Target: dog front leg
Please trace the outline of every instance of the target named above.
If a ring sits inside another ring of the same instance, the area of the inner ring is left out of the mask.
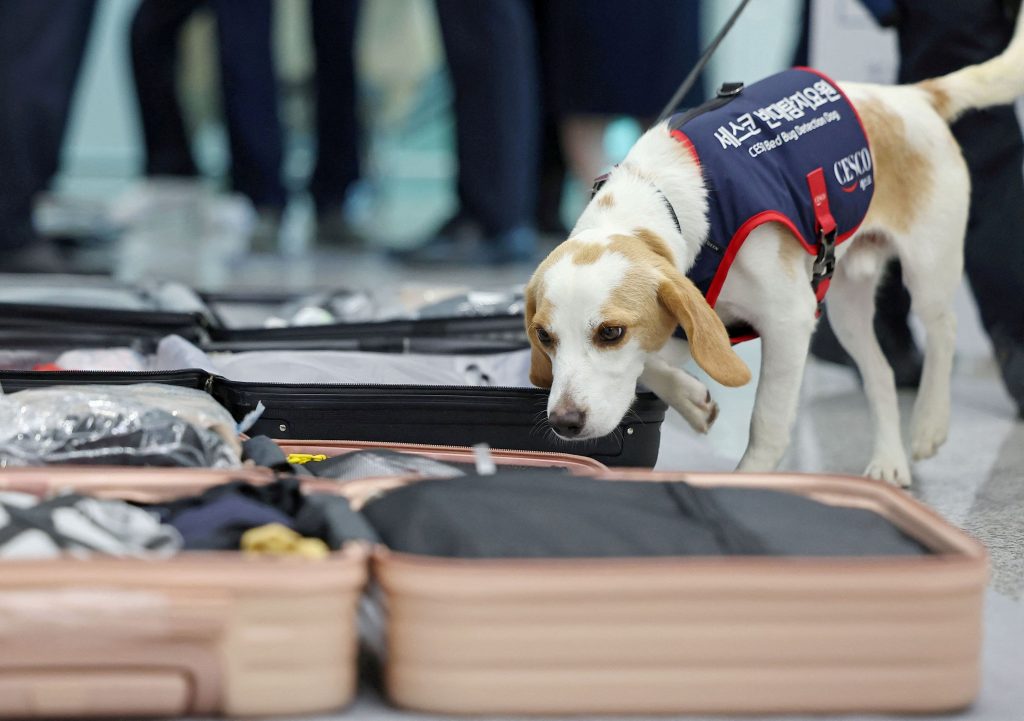
[[[748,447],[738,466],[739,471],[770,471],[776,468],[789,445],[798,405],[801,385],[811,336],[815,324],[813,313],[805,320],[793,319],[786,324],[762,329],[762,353],[760,374],[751,421]]]
[[[710,392],[705,385],[696,378],[680,368],[675,367],[655,354],[647,360],[639,381],[652,391],[679,413],[697,432],[706,433],[718,416],[718,406],[711,398]]]

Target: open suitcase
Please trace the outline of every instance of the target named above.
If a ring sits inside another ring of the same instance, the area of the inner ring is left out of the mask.
[[[357,606],[367,575],[367,547],[353,542],[323,560],[245,557],[236,552],[185,552],[164,561],[96,557],[0,561],[0,718],[40,717],[55,718],[202,715],[246,716],[315,713],[336,710],[351,702],[357,685]],[[217,484],[237,479],[260,485],[275,479],[270,469],[211,470],[98,467],[40,467],[0,470],[0,490],[46,496],[69,489],[89,496],[151,503],[197,494]],[[310,446],[281,444],[286,452],[331,455],[379,448],[427,456],[451,464],[473,463],[473,449],[325,442]],[[498,468],[555,467],[580,472],[601,472],[602,465],[584,457],[494,452],[489,455]],[[370,483],[376,488],[409,481],[390,478],[344,484],[311,477],[305,481],[310,492],[357,494]]]
[[[684,481],[698,488],[775,489],[835,506],[870,510],[928,549],[927,555],[899,557],[774,557],[768,556],[621,558],[455,558],[376,549],[371,564],[386,615],[386,690],[391,700],[402,707],[440,714],[600,714],[943,712],[967,706],[978,691],[982,600],[987,574],[985,549],[918,502],[890,486],[857,478],[780,475],[685,474],[611,471],[593,482],[615,483]]]
[[[194,714],[233,715],[309,713],[339,708],[351,701],[356,685],[356,606],[366,579],[366,549],[352,544],[323,560],[247,558],[236,552],[182,553],[166,560],[88,559],[5,560],[0,575],[0,716],[63,718],[90,716],[172,716]],[[255,483],[271,480],[270,472],[181,469],[35,468],[0,471],[0,489],[45,494],[66,488],[101,497],[157,501],[199,492],[213,485],[240,478]]]
[[[18,372],[25,368],[50,369],[61,350],[124,347],[140,362],[153,354],[160,339],[174,334],[193,343],[196,351],[241,356],[276,352],[289,354],[297,362],[305,354],[344,352],[380,353],[382,358],[411,354],[439,361],[457,356],[501,358],[521,355],[527,344],[521,316],[510,305],[504,313],[444,317],[425,313],[421,317],[270,328],[243,325],[285,304],[290,296],[279,294],[201,294],[169,283],[146,289],[95,280],[74,291],[76,305],[64,304],[53,279],[29,279],[23,289],[13,286],[0,295],[0,334],[9,364],[0,352],[0,385],[6,392],[53,384],[160,382],[207,390],[239,420],[262,404],[264,409],[250,433],[284,439],[338,439],[447,445],[487,443],[493,447],[544,452],[584,453],[608,465],[652,467],[657,459],[661,426],[667,406],[651,393],[640,394],[631,414],[611,435],[582,445],[559,440],[542,422],[547,393],[530,385],[524,371],[508,381],[486,380],[474,384],[450,373],[437,379],[421,373],[415,382],[398,382],[372,375],[357,382],[283,382],[280,373],[231,375],[179,364],[169,370],[120,372],[87,370]],[[441,304],[433,312],[464,312],[463,308]]]
[[[325,290],[309,293],[283,292],[199,292],[175,282],[126,284],[104,278],[69,276],[0,275],[0,334],[6,334],[12,341],[77,334],[83,343],[95,338],[97,345],[67,344],[68,348],[99,347],[103,337],[126,338],[152,342],[173,333],[212,350],[326,349],[389,352],[468,353],[513,350],[525,347],[527,342],[520,309],[516,303],[473,307],[472,303],[459,304],[452,301],[414,311],[401,307],[375,309],[367,294],[342,290]],[[301,320],[303,310],[322,311],[321,315]]]
[[[475,386],[256,383],[230,380],[196,369],[164,372],[0,371],[0,386],[6,394],[30,388],[64,385],[162,383],[207,391],[239,421],[262,404],[264,410],[248,433],[289,440],[318,439],[408,443],[461,446],[485,443],[497,449],[583,454],[609,466],[652,467],[657,459],[661,430],[667,406],[651,393],[640,394],[631,413],[611,435],[581,445],[561,440],[543,427],[542,417],[548,393],[540,389]]]

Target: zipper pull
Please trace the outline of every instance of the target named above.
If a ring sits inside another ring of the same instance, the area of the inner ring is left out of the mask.
[[[494,461],[488,444],[483,443],[472,446],[475,461],[476,471],[479,475],[493,475],[496,471],[496,465]]]

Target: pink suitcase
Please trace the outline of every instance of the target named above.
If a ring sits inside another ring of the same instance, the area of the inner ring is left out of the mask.
[[[0,717],[167,716],[221,714],[231,716],[299,714],[338,710],[352,699],[356,685],[356,606],[366,579],[366,549],[352,544],[318,562],[286,558],[250,558],[237,553],[182,553],[168,560],[148,561],[105,558],[0,562]],[[153,502],[198,493],[212,485],[239,478],[257,483],[272,480],[270,472],[179,469],[39,468],[0,471],[0,489],[42,493],[70,489],[93,495]]]
[[[890,486],[860,478],[803,475],[669,474],[643,471],[605,477],[630,480],[684,480],[694,485],[777,489],[831,504],[863,508],[879,513],[934,552],[926,556],[859,558],[686,557],[649,559],[480,560],[428,557],[376,549],[371,562],[387,614],[386,684],[389,697],[401,707],[441,714],[596,714],[941,712],[969,705],[978,691],[982,599],[987,577],[986,554],[982,546],[906,494]],[[365,488],[357,503],[373,495]]]

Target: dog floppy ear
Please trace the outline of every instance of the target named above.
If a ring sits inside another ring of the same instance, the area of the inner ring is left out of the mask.
[[[524,311],[526,331],[531,347],[531,363],[529,375],[530,381],[537,387],[550,389],[553,382],[553,371],[550,359],[547,355],[538,345],[531,330],[536,312],[536,290],[532,281],[525,289],[525,307]]]
[[[685,330],[693,359],[715,380],[725,386],[738,387],[746,384],[751,378],[750,370],[734,351],[723,323],[694,284],[674,268],[669,268],[660,284],[658,293],[659,301]]]
[[[531,365],[529,375],[530,382],[536,386],[541,388],[550,389],[553,382],[553,374],[552,365],[550,359],[541,349],[536,346],[535,341],[531,340]]]

